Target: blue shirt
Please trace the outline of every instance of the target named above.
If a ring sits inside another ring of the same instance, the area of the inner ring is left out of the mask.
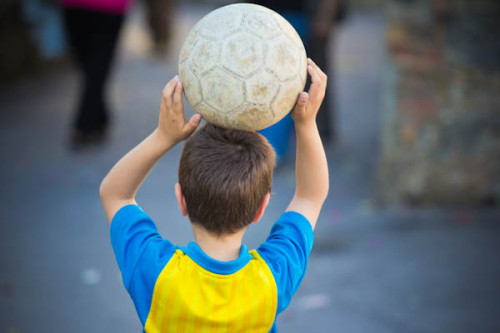
[[[122,276],[123,282],[133,301],[140,319],[147,331],[152,331],[151,320],[157,320],[159,311],[155,306],[160,307],[167,301],[160,299],[165,296],[160,289],[169,283],[177,283],[183,274],[182,270],[192,270],[196,266],[202,271],[209,272],[214,279],[218,276],[235,277],[234,283],[241,283],[244,274],[252,274],[259,277],[260,281],[252,276],[253,283],[244,283],[248,288],[259,288],[270,292],[262,294],[262,302],[266,302],[275,297],[275,302],[268,303],[269,317],[259,321],[269,321],[270,332],[276,332],[275,317],[288,306],[303,279],[313,243],[313,231],[310,224],[304,216],[296,212],[286,212],[275,222],[266,241],[255,250],[249,251],[243,244],[238,258],[228,262],[219,261],[207,256],[196,243],[192,242],[185,247],[176,246],[161,237],[152,219],[137,205],[127,205],[119,210],[113,218],[111,226],[111,241]],[[225,320],[217,317],[210,318],[211,314],[205,314],[203,318],[196,319],[198,324],[203,320]],[[170,292],[169,297],[182,303],[182,295],[174,296]],[[195,279],[203,279],[205,275],[191,276],[197,282],[192,285],[203,285]],[[274,283],[265,282],[267,275]],[[253,311],[249,308],[241,310],[242,316],[246,310]],[[213,281],[207,283],[208,288],[213,285]],[[198,300],[205,302],[212,302],[212,300]],[[193,306],[180,303],[180,306]],[[192,295],[187,297],[188,304]],[[239,301],[227,299],[228,302]],[[258,287],[258,282],[264,283]],[[234,292],[230,298],[235,298]],[[182,288],[175,288],[176,292]],[[183,264],[186,260],[190,263]],[[246,295],[243,290],[241,295]]]

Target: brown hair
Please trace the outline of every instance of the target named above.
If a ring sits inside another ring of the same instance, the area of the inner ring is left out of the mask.
[[[201,225],[208,231],[219,236],[233,233],[250,224],[255,215],[264,196],[271,190],[273,170],[275,165],[275,152],[263,136],[255,132],[225,129],[207,123],[196,131],[184,144],[179,166],[179,182],[186,201],[190,221]]]

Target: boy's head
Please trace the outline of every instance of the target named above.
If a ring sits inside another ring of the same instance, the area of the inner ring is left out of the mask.
[[[273,170],[275,165],[275,154],[271,146],[263,136],[257,133],[237,130],[224,129],[207,123],[196,131],[185,143],[183,149],[179,167],[179,183],[184,197],[190,222],[198,224],[211,233],[219,236],[234,233],[249,225],[254,219],[265,196],[271,191]]]

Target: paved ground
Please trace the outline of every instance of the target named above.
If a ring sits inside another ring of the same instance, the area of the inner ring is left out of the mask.
[[[278,320],[280,332],[500,332],[500,276],[499,259],[500,211],[459,208],[417,210],[403,207],[380,209],[371,204],[371,196],[374,191],[378,146],[383,65],[383,20],[378,14],[354,13],[339,31],[335,52],[336,66],[335,88],[338,99],[339,142],[327,148],[331,172],[331,192],[317,228],[315,246],[303,284],[288,310]],[[159,61],[144,56],[147,45],[135,14],[127,28],[115,72],[112,99],[115,109],[114,127],[109,142],[102,146],[77,152],[67,149],[65,142],[77,87],[76,73],[68,69],[26,78],[0,91],[0,140],[2,160],[0,170],[0,332],[140,332],[140,325],[131,302],[122,284],[109,241],[109,231],[98,197],[98,184],[116,160],[151,131],[156,121],[160,92],[164,84],[175,72],[175,60]],[[140,192],[139,201],[157,222],[163,235],[182,245],[193,239],[188,224],[177,211],[173,195],[179,149],[175,148],[154,170]],[[281,213],[293,193],[293,164],[286,160],[276,172],[273,199],[263,222],[252,227],[246,238],[247,245],[254,248],[265,238],[273,220]],[[176,41],[182,40],[182,33],[208,9],[188,7],[180,12]]]

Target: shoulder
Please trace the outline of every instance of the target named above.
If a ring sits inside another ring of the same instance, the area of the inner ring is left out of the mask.
[[[154,222],[149,215],[144,212],[138,205],[128,205],[121,208],[114,216],[112,220],[110,234],[111,242],[115,255],[117,261],[122,273],[125,286],[128,289],[136,271],[144,269],[148,271],[147,267],[151,267],[150,263],[161,263],[160,268],[173,254],[175,250],[175,246],[169,241],[162,238]],[[154,265],[155,271],[159,269]]]
[[[155,224],[149,215],[144,212],[138,205],[126,205],[119,210],[112,219],[111,228],[111,241],[117,262],[121,272],[124,285],[130,294],[142,322],[145,323],[149,310],[156,282],[160,274],[172,257],[177,248],[169,241],[162,238],[157,229]]]
[[[278,313],[284,310],[288,305],[292,297],[300,285],[305,273],[309,257],[313,244],[313,232],[310,222],[301,214],[293,211],[289,211],[282,214],[280,218],[275,222],[269,235],[265,242],[261,244],[257,250],[259,254],[266,262],[275,280],[278,291]]]
[[[307,218],[300,213],[293,211],[287,211],[282,214],[279,219],[275,222],[265,243],[271,242],[278,243],[275,245],[283,245],[282,241],[297,243],[301,245],[308,254],[312,249],[314,239],[314,235],[312,227]]]
[[[122,207],[116,212],[112,218],[111,223],[111,227],[112,231],[117,228],[121,224],[130,223],[133,221],[144,219],[144,220],[151,219],[143,210],[141,207],[136,204],[129,204]]]
[[[151,217],[146,213],[145,213],[141,207],[135,204],[130,204],[121,207],[113,217],[111,221],[110,234],[112,243],[121,239],[130,237],[140,235],[150,238],[153,237],[161,239],[156,226]]]

